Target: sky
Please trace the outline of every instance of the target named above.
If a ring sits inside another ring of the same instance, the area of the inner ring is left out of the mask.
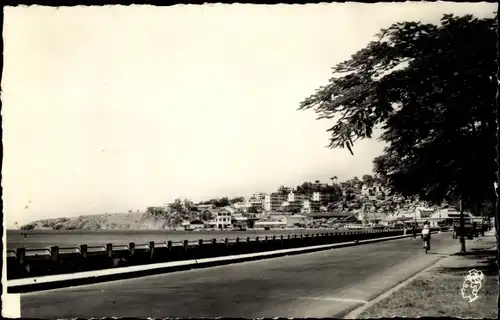
[[[87,214],[135,211],[181,198],[201,201],[216,197],[250,196],[253,192],[273,192],[279,185],[295,186],[305,181],[320,180],[328,183],[332,175],[342,180],[372,172],[372,159],[381,153],[384,145],[374,139],[357,142],[352,157],[346,149],[332,150],[327,147],[331,122],[317,120],[314,111],[297,111],[300,102],[329,80],[332,66],[348,58],[367,44],[380,29],[400,21],[438,22],[443,13],[473,14],[479,17],[492,16],[497,7],[494,3],[439,3],[327,4],[261,6],[251,5],[219,5],[156,7],[146,6],[69,7],[61,9],[37,6],[5,8],[4,28],[3,111],[3,210],[7,228],[39,219]]]

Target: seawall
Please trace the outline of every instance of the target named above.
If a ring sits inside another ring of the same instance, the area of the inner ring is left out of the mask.
[[[340,234],[326,233],[273,237],[241,238],[206,241],[200,240],[196,243],[185,241],[181,244],[169,242],[161,243],[137,244],[131,243],[127,246],[114,246],[110,244],[100,247],[88,247],[84,245],[73,248],[65,248],[53,247],[49,250],[37,250],[33,251],[20,248],[14,253],[8,252],[7,262],[8,278],[8,292],[25,292],[37,290],[44,290],[57,287],[113,280],[202,267],[296,254],[358,244],[402,238],[410,235],[403,235],[403,230],[372,230],[344,232]]]

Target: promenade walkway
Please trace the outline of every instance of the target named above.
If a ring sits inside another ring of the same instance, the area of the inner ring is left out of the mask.
[[[480,237],[472,241],[467,241],[467,253],[463,255],[453,255],[440,261],[436,265],[404,283],[402,287],[386,297],[382,297],[350,313],[346,318],[374,318],[400,316],[413,318],[420,317],[440,317],[445,316],[461,318],[498,318],[498,269],[496,263],[496,238],[494,232],[487,232],[484,237]],[[461,290],[466,276],[470,270],[478,270],[485,276],[478,293],[478,298],[472,302],[462,296]],[[457,251],[460,247],[457,240],[456,245]]]

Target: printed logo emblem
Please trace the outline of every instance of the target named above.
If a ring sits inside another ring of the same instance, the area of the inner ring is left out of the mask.
[[[470,302],[477,300],[479,298],[478,293],[482,285],[483,279],[484,281],[484,276],[482,272],[474,269],[469,271],[465,278],[461,291],[462,297]]]

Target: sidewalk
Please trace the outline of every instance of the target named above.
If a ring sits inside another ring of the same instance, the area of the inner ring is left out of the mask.
[[[463,255],[454,254],[442,260],[432,268],[422,273],[407,285],[387,298],[377,303],[359,314],[356,318],[405,317],[433,317],[482,318],[497,318],[498,312],[497,300],[498,296],[498,269],[496,263],[496,238],[494,232],[488,232],[483,236],[466,242],[467,253]],[[477,300],[470,302],[462,296],[461,290],[466,276],[472,269],[481,271],[485,277],[479,290]]]

